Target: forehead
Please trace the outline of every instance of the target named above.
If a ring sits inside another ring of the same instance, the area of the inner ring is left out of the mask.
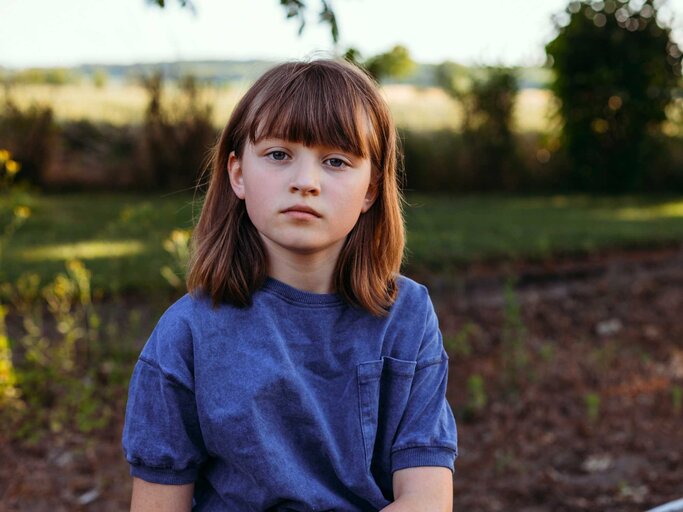
[[[371,151],[370,142],[376,129],[372,114],[373,106],[368,96],[369,92],[356,84],[314,75],[310,76],[301,75],[294,80],[282,83],[277,87],[262,90],[254,99],[246,117],[247,138],[253,143],[265,138],[277,138],[302,143],[308,146],[326,146],[335,147],[363,157],[369,156]]]

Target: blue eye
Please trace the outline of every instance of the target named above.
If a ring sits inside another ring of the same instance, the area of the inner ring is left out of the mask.
[[[348,164],[339,158],[329,158],[328,161],[329,165],[336,168],[341,168]]]
[[[283,151],[276,150],[269,153],[270,156],[275,160],[281,161],[284,160],[287,156],[287,154]]]

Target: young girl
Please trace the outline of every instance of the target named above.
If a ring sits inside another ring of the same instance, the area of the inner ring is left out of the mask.
[[[371,79],[351,64],[332,60],[280,64],[263,75],[238,103],[216,147],[210,184],[193,237],[193,252],[187,282],[189,292],[164,313],[143,349],[132,376],[122,442],[133,480],[132,511],[189,511],[411,511],[444,512],[452,509],[452,470],[457,451],[455,421],[445,397],[449,362],[426,288],[399,274],[405,240],[398,181],[396,132],[388,108]]]

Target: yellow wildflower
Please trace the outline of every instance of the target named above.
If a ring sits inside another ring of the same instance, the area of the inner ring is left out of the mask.
[[[0,149],[0,163],[4,163],[5,161],[9,160],[11,156],[9,151],[7,150],[2,149],[1,151]]]
[[[73,273],[77,273],[83,271],[85,268],[84,264],[79,260],[75,259],[73,259],[68,261],[66,265],[68,270],[72,272]]]
[[[177,244],[185,244],[188,242],[190,234],[188,230],[173,230],[171,236],[172,241]]]
[[[13,175],[17,173],[21,169],[21,165],[17,162],[13,160],[7,160],[5,164],[6,169],[9,175]]]
[[[31,216],[31,211],[29,207],[23,206],[18,206],[13,209],[14,215],[18,218],[25,219]]]

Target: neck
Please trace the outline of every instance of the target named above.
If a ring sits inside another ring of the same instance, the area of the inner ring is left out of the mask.
[[[286,251],[266,241],[266,249],[268,256],[268,276],[301,290],[316,293],[334,293],[333,276],[338,257],[342,244],[337,247],[331,247],[329,251],[317,252],[313,254],[299,253],[293,253]]]

